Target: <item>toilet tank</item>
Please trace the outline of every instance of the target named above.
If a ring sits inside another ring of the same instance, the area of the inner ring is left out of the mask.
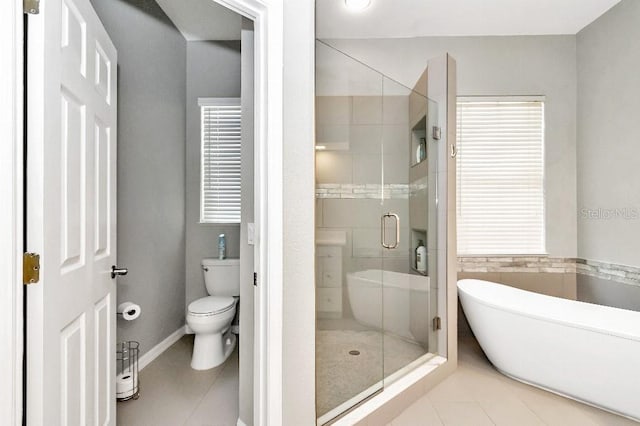
[[[201,263],[203,271],[206,289],[209,295],[214,296],[239,296],[240,292],[239,277],[239,269],[240,263],[239,259],[225,259],[221,260],[216,258],[204,258]]]

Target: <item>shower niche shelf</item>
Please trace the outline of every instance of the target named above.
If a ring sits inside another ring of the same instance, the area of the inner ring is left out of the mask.
[[[416,267],[416,254],[415,250],[417,247],[420,240],[422,241],[424,246],[427,247],[427,257],[429,254],[427,238],[427,231],[423,229],[416,229],[412,228],[410,232],[411,253],[410,258],[410,269],[414,272],[421,275],[428,276],[428,265],[427,267],[427,271],[419,271]]]
[[[410,163],[411,167],[424,163],[427,158],[427,134],[426,129],[427,123],[427,119],[426,115],[422,115],[412,127],[411,130],[411,145],[410,156],[411,160]],[[422,143],[424,152],[420,159],[418,156],[419,148]]]

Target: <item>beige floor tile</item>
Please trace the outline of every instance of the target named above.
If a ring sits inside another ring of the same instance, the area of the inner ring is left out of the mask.
[[[493,400],[480,402],[481,406],[494,423],[498,426],[539,426],[544,424],[523,402],[513,397],[502,400]]]
[[[630,419],[607,412],[591,406],[583,405],[579,408],[587,415],[587,417],[591,420],[597,424],[603,426],[638,426],[639,423]]]
[[[597,424],[579,408],[575,406],[568,401],[558,400],[545,401],[541,399],[527,399],[523,402],[548,426],[596,426]]]
[[[576,425],[585,426],[623,426],[640,424],[633,421],[514,380],[500,373],[490,364],[475,339],[471,336],[461,336],[459,343],[459,362],[457,371],[428,393],[426,397],[434,408],[443,424],[459,426],[466,424],[491,424],[511,426],[531,425],[568,426]],[[402,413],[392,422],[393,426],[405,425],[420,426],[425,423],[412,423],[420,411],[420,407],[416,403]],[[474,418],[480,423],[472,423]]]
[[[187,426],[236,426],[238,418],[238,352],[236,350],[225,364],[224,369],[194,411],[185,424]]]
[[[457,371],[434,388],[429,393],[429,399],[433,402],[471,402],[475,401],[474,395],[469,390],[466,386],[467,382],[463,373]]]
[[[433,406],[445,426],[477,426],[492,425],[494,424],[482,408],[477,402],[433,402]]]
[[[219,378],[223,376],[224,371],[235,362],[235,367],[228,369],[227,375],[235,374],[236,382],[238,377],[237,360],[231,357],[226,363],[216,368],[204,371],[191,370],[190,363],[193,344],[193,335],[187,335],[174,344],[143,370],[140,374],[140,399],[117,403],[117,425],[122,426],[168,426],[183,425],[198,407],[203,398],[215,388]],[[235,400],[235,405],[229,405],[228,409],[237,419],[237,390],[234,394]]]
[[[421,425],[430,426],[441,426],[442,423],[437,413],[428,398],[429,397],[424,396],[413,404],[392,422],[392,426],[417,426]]]

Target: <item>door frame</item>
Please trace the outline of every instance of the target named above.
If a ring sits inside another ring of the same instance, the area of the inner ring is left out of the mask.
[[[254,425],[282,425],[282,371],[283,277],[283,242],[284,220],[283,197],[283,95],[284,31],[283,0],[212,0],[234,11],[254,22],[254,86],[255,106],[254,139],[255,143],[254,162],[254,205],[256,242],[254,256],[255,271],[258,277],[258,283],[255,295],[254,320],[255,329],[254,340]]]
[[[10,420],[11,424],[18,425],[22,423],[23,355],[23,294],[22,271],[23,233],[23,28],[22,0],[10,0],[0,3],[0,51],[5,52],[0,67],[0,200],[0,236],[0,287],[0,358],[0,376],[10,379],[0,381],[0,416]]]
[[[254,385],[254,420],[256,425],[276,425],[282,423],[282,377],[283,271],[283,133],[283,0],[212,0],[254,21],[255,33],[255,168],[256,250],[255,265],[259,280],[256,293],[255,318],[256,327],[255,344],[256,351]],[[21,0],[0,1],[0,51],[7,53],[0,66],[0,177],[0,232],[10,237],[0,239],[0,339],[0,376],[12,378],[0,382],[0,413],[14,425],[21,425],[23,416],[23,316],[22,254],[23,250],[23,159],[24,153],[23,142],[24,32]]]

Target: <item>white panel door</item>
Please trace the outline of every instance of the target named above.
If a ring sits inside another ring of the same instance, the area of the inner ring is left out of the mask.
[[[116,50],[88,0],[47,0],[41,3],[41,14],[29,17],[28,29],[27,249],[41,254],[41,281],[27,288],[27,421],[29,425],[115,425],[115,368],[116,282],[111,278],[110,270],[116,259],[116,60]]]

